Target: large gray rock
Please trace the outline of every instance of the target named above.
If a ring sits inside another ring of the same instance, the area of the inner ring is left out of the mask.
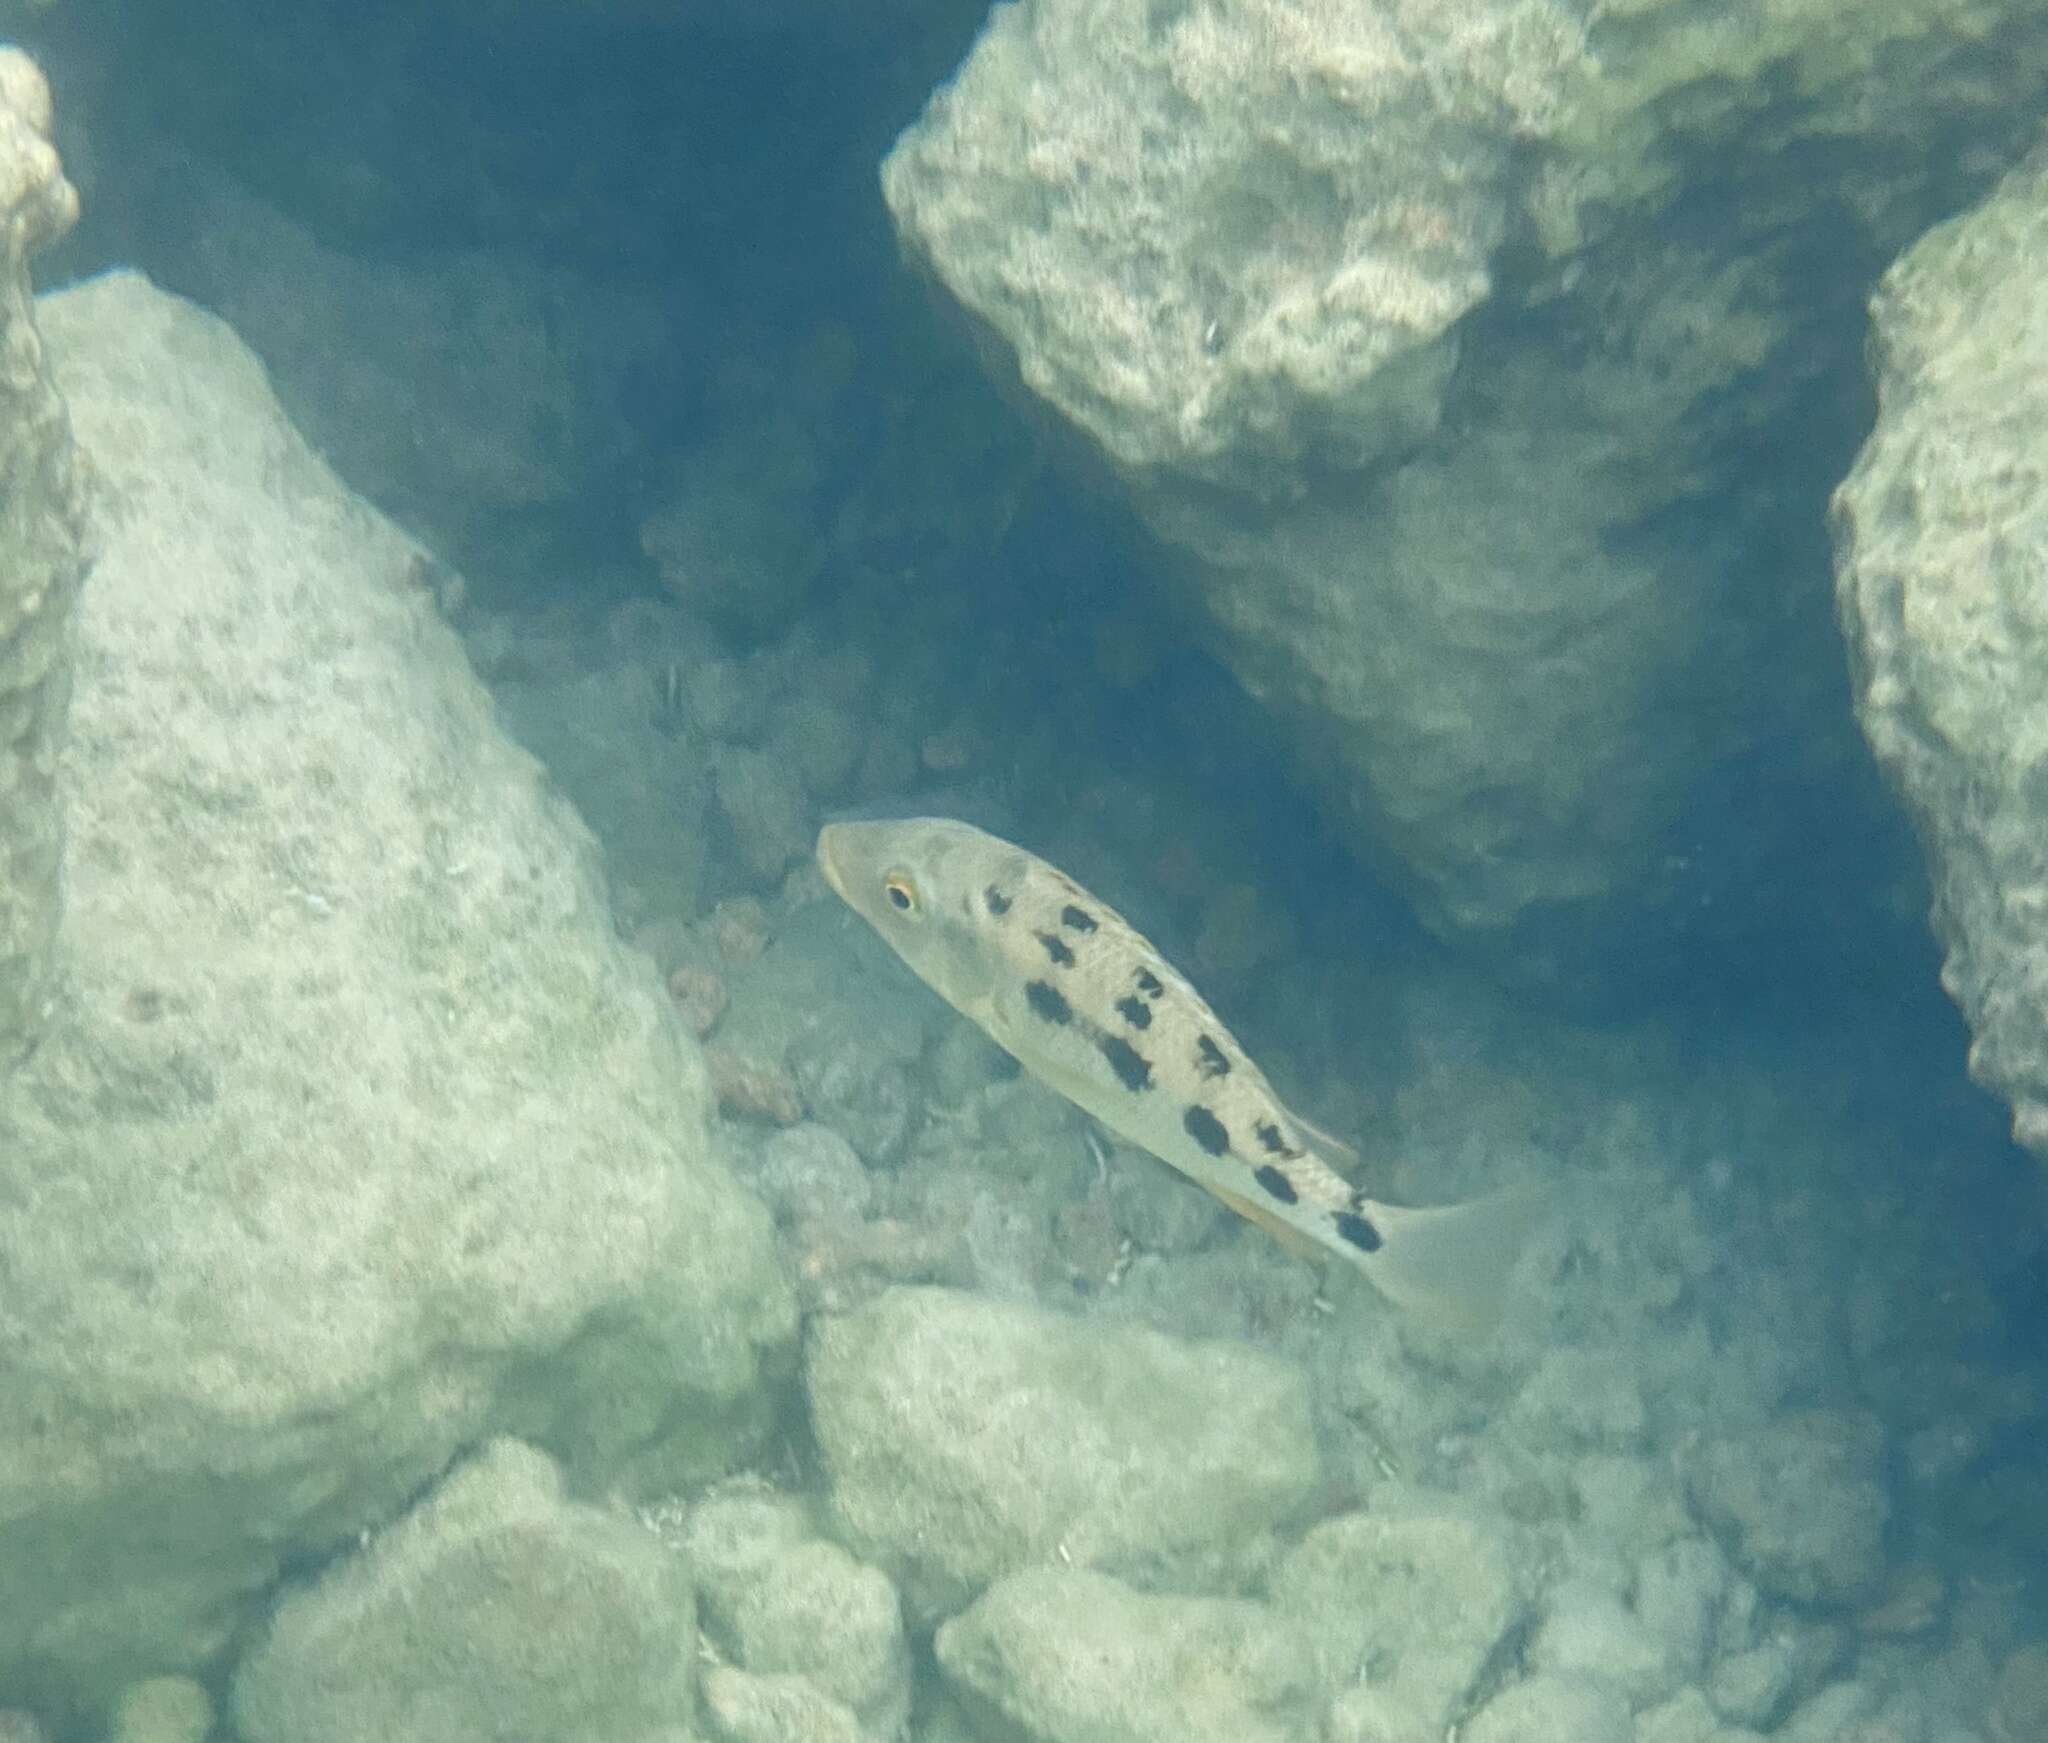
[[[1291,1626],[1254,1601],[1140,1593],[1105,1575],[1080,1569],[1042,1568],[998,1581],[973,1607],[939,1628],[934,1647],[941,1671],[972,1706],[999,1714],[1030,1743],[1292,1743],[1306,1735],[1317,1687],[1312,1656]]]
[[[515,1442],[499,1441],[448,1479],[421,1507],[309,1586],[289,1593],[234,1679],[233,1710],[237,1733],[248,1743],[496,1743],[509,1738],[546,1738],[551,1743],[680,1743],[690,1735],[697,1660],[688,1564],[644,1527],[564,1498],[560,1474],[545,1457]]]
[[[1517,0],[1252,0],[1226,7],[1025,0],[996,10],[973,55],[891,153],[882,180],[900,238],[980,335],[994,374],[1036,403],[1171,548],[1163,567],[1235,674],[1275,715],[1336,828],[1368,863],[1396,874],[1429,925],[1554,982],[1651,972],[1702,934],[1763,923],[1744,891],[1783,886],[1760,871],[1782,829],[1809,863],[1810,791],[1841,793],[1853,746],[1835,720],[1825,615],[1782,554],[1810,525],[1810,484],[1758,469],[1759,427],[1830,420],[1815,376],[1853,363],[1839,314],[1867,246],[1888,252],[1923,223],[1958,133],[2007,152],[2048,55],[2039,9],[2011,0],[1960,21],[1942,0],[1905,0],[1845,33],[1828,4],[1744,5],[1730,21],[1694,0],[1641,0],[1622,11]],[[1850,135],[1869,151],[1789,191],[1778,167],[1786,141]],[[1808,213],[1857,214],[1821,273],[1786,241]],[[1704,231],[1671,213],[1698,181],[1722,217]],[[1743,514],[1703,516],[1699,503],[1739,498]],[[1753,778],[1766,745],[1776,786]]]
[[[1516,201],[1514,144],[1548,131],[1584,44],[1571,11],[1548,0],[1463,0],[1452,6],[1414,4],[1284,0],[1163,11],[1082,0],[1034,0],[994,10],[973,54],[885,162],[882,187],[903,240],[1004,348],[1022,384],[1079,429],[1119,468],[1298,499],[1306,467],[1358,467],[1433,429],[1458,351],[1450,329],[1489,292],[1489,263]]]
[[[546,1444],[586,1483],[633,1475],[676,1482],[729,1462],[770,1403],[762,1372],[794,1330],[765,1215],[708,1155],[705,1071],[647,964],[617,942],[589,835],[509,742],[417,577],[412,547],[339,485],[282,418],[260,368],[220,322],[122,273],[46,298],[39,311],[80,438],[104,483],[104,550],[77,617],[79,675],[63,775],[71,800],[65,1002],[40,1050],[0,1091],[0,1397],[0,1686],[59,1699],[211,1659],[236,1628],[242,1598],[399,1506],[465,1446],[500,1429]]]
[[[1855,677],[1857,714],[1874,752],[1917,824],[1932,871],[1934,927],[1946,952],[1942,980],[1972,1026],[1971,1073],[2011,1103],[2017,1138],[2048,1158],[2048,459],[2038,435],[2048,418],[2048,147],[2014,171],[1982,207],[1931,232],[1888,271],[1871,305],[1880,416],[1834,503],[1837,599]]]
[[[0,535],[0,1072],[33,1042],[49,1013],[60,902],[61,812],[55,785],[57,754],[71,681],[68,622],[85,564],[84,475],[32,314],[27,256],[70,228],[78,202],[48,138],[52,119],[48,88],[35,65],[13,48],[0,48],[0,359],[0,493],[8,504]]]
[[[1305,1504],[1320,1476],[1304,1381],[1298,1370],[1241,1345],[1182,1343],[1149,1331],[1084,1324],[1043,1311],[933,1288],[895,1288],[852,1314],[814,1321],[806,1360],[813,1423],[830,1486],[829,1503],[847,1543],[902,1578],[908,1602],[929,1617],[958,1609],[994,1578],[1025,1565],[1057,1559],[1119,1573],[1167,1573],[1183,1586],[1226,1580],[1271,1527]]]

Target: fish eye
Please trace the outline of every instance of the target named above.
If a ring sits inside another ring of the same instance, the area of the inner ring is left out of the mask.
[[[883,881],[884,892],[891,906],[900,913],[912,914],[917,912],[920,905],[915,885],[907,875],[899,872],[891,872]]]

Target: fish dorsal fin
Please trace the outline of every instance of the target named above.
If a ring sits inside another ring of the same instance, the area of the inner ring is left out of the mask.
[[[1362,1157],[1357,1148],[1290,1108],[1288,1118],[1318,1158],[1340,1174],[1350,1175],[1362,1165]]]

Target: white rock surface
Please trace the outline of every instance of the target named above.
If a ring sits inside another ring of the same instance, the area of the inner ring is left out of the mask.
[[[101,480],[103,555],[80,607],[73,737],[63,773],[71,804],[65,1005],[39,1054],[0,1090],[0,1396],[0,1685],[108,1697],[132,1676],[198,1664],[223,1647],[247,1594],[396,1508],[465,1446],[499,1429],[543,1442],[591,1480],[645,1455],[676,1481],[727,1461],[766,1403],[760,1364],[793,1330],[765,1216],[707,1154],[704,1070],[648,966],[616,941],[588,834],[508,741],[415,574],[411,547],[340,485],[284,421],[259,367],[225,326],[134,275],[113,274],[44,300],[40,313],[75,424]]]
[[[1837,599],[1854,669],[1858,716],[1874,752],[1917,823],[1936,889],[1933,923],[1945,951],[1943,982],[1972,1027],[1971,1072],[2011,1104],[2017,1138],[2048,1158],[2048,457],[2039,440],[2048,405],[2048,148],[2011,173],[1983,206],[1934,230],[1890,268],[1871,304],[1880,417],[1834,504]]]

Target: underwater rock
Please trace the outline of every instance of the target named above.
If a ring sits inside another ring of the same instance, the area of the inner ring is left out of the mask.
[[[1283,502],[1298,494],[1304,467],[1356,468],[1433,428],[1458,349],[1451,328],[1488,293],[1490,256],[1511,220],[1514,139],[1540,137],[1557,118],[1580,44],[1569,13],[1542,0],[1516,8],[1465,6],[1455,28],[1409,37],[1375,7],[1256,3],[1187,15],[1102,11],[1079,0],[1047,0],[994,13],[967,61],[884,162],[882,187],[903,243],[1012,356],[1016,376],[1129,473],[1166,473]]]
[[[1554,1677],[1539,1677],[1513,1685],[1488,1703],[1457,1733],[1463,1743],[1636,1743],[1628,1705],[1614,1691],[1600,1684]]]
[[[786,1546],[761,1565],[730,1606],[730,1627],[736,1658],[751,1673],[801,1675],[813,1688],[850,1708],[877,1736],[897,1736],[910,1709],[909,1655],[897,1595],[884,1574],[861,1564],[835,1543],[815,1539]]]
[[[789,866],[808,855],[817,824],[795,766],[767,751],[741,746],[720,747],[713,761],[713,780],[719,808],[729,828],[738,857],[740,870],[758,885],[771,888],[779,884]]]
[[[0,1073],[35,1041],[50,1013],[60,908],[61,809],[55,773],[73,672],[66,627],[87,563],[87,481],[33,316],[28,255],[64,235],[77,217],[78,199],[50,142],[52,100],[43,75],[26,54],[0,45],[0,355],[0,490],[8,504],[0,562]]]
[[[846,1228],[858,1225],[871,1208],[875,1185],[852,1146],[838,1132],[809,1120],[773,1132],[744,1167],[744,1176],[782,1222],[793,1225],[812,1218],[830,1227]]]
[[[1890,9],[1847,44],[1826,4],[1762,8],[1739,29],[1704,30],[1683,0],[1645,0],[1622,16],[1533,0],[1250,0],[1228,7],[1100,7],[1086,0],[997,8],[973,53],[887,158],[882,182],[900,240],[976,331],[991,373],[1059,426],[1085,473],[1111,472],[1167,552],[1161,581],[1187,592],[1221,658],[1277,720],[1299,771],[1364,865],[1396,876],[1429,927],[1527,977],[1574,992],[1655,978],[1702,942],[1770,926],[1802,900],[1779,866],[1813,867],[1815,802],[1866,804],[1829,670],[1831,624],[1785,551],[1809,532],[1812,480],[1756,441],[1758,429],[1834,430],[1840,401],[1817,381],[1852,358],[1835,285],[1870,248],[1889,254],[1953,196],[1954,133],[2000,162],[2018,154],[2048,51],[2037,7],[2001,0],[1961,20],[1913,5]],[[1860,142],[1797,192],[1799,226],[1818,237],[1822,212],[1854,215],[1821,254],[1788,244],[1781,151],[1806,138]],[[1707,188],[1734,190],[1712,236],[1674,216]],[[1832,874],[1821,927],[1856,936]]]
[[[80,440],[105,483],[104,548],[75,620],[80,672],[63,772],[70,802],[65,1004],[38,1054],[0,1089],[0,1267],[7,1277],[0,1416],[0,1685],[42,1702],[107,1701],[128,1681],[217,1656],[253,1593],[403,1504],[468,1444],[517,1429],[597,1484],[654,1466],[672,1484],[715,1473],[755,1441],[772,1401],[763,1373],[786,1356],[795,1327],[767,1216],[711,1156],[705,1071],[648,962],[616,937],[591,840],[528,756],[508,743],[395,530],[346,492],[285,422],[258,364],[220,322],[125,272],[46,298],[39,313]]]
[[[606,496],[637,439],[624,407],[685,369],[679,358],[692,333],[667,300],[592,282],[553,259],[496,249],[423,243],[356,253],[254,194],[205,159],[159,145],[125,172],[158,215],[145,256],[168,278],[221,315],[266,362],[290,420],[364,497],[456,552],[502,542],[507,519],[534,533],[575,504]]]
[[[696,1579],[703,1626],[729,1652],[733,1650],[732,1616],[739,1599],[783,1551],[807,1540],[812,1535],[803,1501],[743,1477],[715,1490],[687,1513],[679,1541]]]
[[[1515,1541],[1503,1522],[1431,1504],[1425,1495],[1395,1499],[1387,1511],[1346,1515],[1315,1526],[1284,1558],[1268,1581],[1273,1603],[1318,1658],[1325,1680],[1339,1686],[1369,1661],[1374,1683],[1431,1735],[1440,1733],[1460,1712],[1502,1641],[1524,1622],[1529,1611]]]
[[[717,1697],[706,1683],[706,1703],[734,1735],[807,1738],[821,1733],[785,1727],[813,1706],[846,1713],[846,1722],[879,1737],[898,1737],[910,1711],[909,1652],[896,1593],[882,1574],[857,1562],[841,1547],[812,1535],[803,1504],[785,1494],[737,1484],[692,1508],[681,1541],[698,1580],[703,1628],[719,1650],[750,1674]],[[831,1728],[840,1722],[830,1714],[819,1722]]]
[[[2034,1643],[2010,1655],[1999,1671],[1988,1722],[1994,1743],[2034,1743],[2048,1735],[2048,1644]]]
[[[826,557],[826,484],[837,458],[827,450],[820,432],[833,430],[842,420],[827,406],[792,405],[719,432],[718,438],[679,457],[671,497],[641,528],[641,545],[668,587],[694,614],[736,639],[755,642],[787,632]]]
[[[1054,1560],[1116,1572],[1161,1571],[1185,1589],[1228,1580],[1271,1528],[1308,1502],[1320,1477],[1305,1384],[1297,1369],[1242,1345],[1184,1343],[1150,1331],[1094,1325],[936,1288],[895,1287],[852,1314],[813,1320],[806,1363],[812,1418],[840,1534],[856,1552],[898,1575],[911,1610],[928,1619],[960,1608],[993,1579],[1021,1566]]]
[[[757,1675],[720,1665],[709,1670],[702,1681],[703,1713],[718,1743],[868,1743],[868,1736],[851,1710],[821,1692],[800,1675]]]
[[[1687,1466],[1688,1490],[1703,1520],[1720,1534],[1732,1558],[1764,1593],[1806,1604],[1853,1605],[1878,1595],[1885,1568],[1884,1535],[1891,1508],[1883,1482],[1884,1432],[1875,1420],[1857,1413],[1816,1410],[1797,1414],[1750,1431],[1712,1437],[1696,1449]]]
[[[992,1709],[1032,1743],[1293,1743],[1306,1733],[1316,1690],[1312,1660],[1294,1629],[1260,1604],[1244,1600],[1141,1593],[1103,1574],[1076,1568],[1036,1568],[999,1580],[968,1610],[939,1627],[934,1645],[939,1666],[958,1694]]]
[[[206,1743],[214,1729],[214,1711],[208,1692],[199,1682],[183,1677],[149,1678],[126,1689],[116,1703],[107,1743]]]
[[[1934,927],[1945,952],[1941,981],[1971,1026],[1970,1073],[2012,1105],[2015,1137],[2048,1159],[2048,589],[2042,578],[2048,535],[2048,464],[2036,435],[2048,414],[2048,147],[2010,174],[1983,206],[1934,230],[1890,267],[1870,304],[1880,409],[1873,432],[1833,501],[1838,607],[1852,662],[1858,718],[1879,763],[1915,821],[1931,870]]]
[[[1659,1638],[1618,1594],[1595,1580],[1566,1578],[1545,1595],[1542,1618],[1529,1639],[1524,1666],[1532,1674],[1602,1686],[1622,1695],[1633,1710],[1669,1697],[1678,1687],[1682,1677],[1667,1643]]]
[[[544,1456],[513,1441],[497,1441],[440,1485],[421,1506],[309,1584],[286,1593],[262,1638],[234,1675],[232,1703],[237,1732],[248,1743],[374,1743],[429,1734],[439,1743],[485,1743],[509,1737],[546,1737],[550,1743],[668,1743],[691,1728],[696,1660],[691,1585],[686,1561],[640,1525],[563,1497],[560,1472]]]

